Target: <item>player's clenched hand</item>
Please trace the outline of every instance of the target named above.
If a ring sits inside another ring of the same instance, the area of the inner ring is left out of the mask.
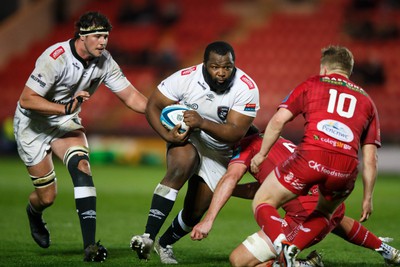
[[[86,101],[90,98],[90,94],[89,93],[85,91],[80,91],[82,92],[78,92],[72,100],[66,104],[65,105],[65,113],[66,115],[74,113],[81,105],[82,103]]]
[[[179,132],[180,126],[180,124],[176,124],[174,128],[170,130],[166,138],[168,142],[178,144],[182,144],[188,141],[188,139],[190,135],[190,126],[185,132],[181,133]]]
[[[192,229],[191,235],[191,239],[193,240],[197,240],[199,241],[207,237],[210,230],[211,230],[212,224],[211,222],[201,221]]]
[[[197,128],[201,128],[201,126],[204,120],[203,117],[200,116],[197,111],[191,110],[186,110],[188,111],[184,111],[183,115],[184,117],[183,122],[188,126],[193,129]]]
[[[257,153],[251,160],[250,168],[251,168],[252,173],[258,173],[259,171],[259,165],[265,160],[265,156],[264,156],[259,153]]]

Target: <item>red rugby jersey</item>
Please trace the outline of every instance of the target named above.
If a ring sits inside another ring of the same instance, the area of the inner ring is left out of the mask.
[[[364,90],[343,76],[336,74],[331,75],[315,76],[310,78],[296,87],[283,101],[278,108],[286,108],[292,112],[294,116],[302,114],[305,119],[305,129],[303,139],[298,149],[310,150],[323,149],[357,157],[360,144],[376,144],[379,148],[381,144],[380,135],[380,130],[378,114],[375,106],[372,100]]]

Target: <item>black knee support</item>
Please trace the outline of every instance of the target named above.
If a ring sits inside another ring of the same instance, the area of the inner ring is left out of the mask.
[[[85,147],[74,146],[76,147],[71,147],[66,153],[65,157],[64,158],[64,162],[66,165],[71,176],[73,181],[74,187],[80,187],[87,186],[92,187],[94,186],[92,178],[92,176],[78,169],[79,162],[82,160],[87,160],[89,163],[88,149]]]

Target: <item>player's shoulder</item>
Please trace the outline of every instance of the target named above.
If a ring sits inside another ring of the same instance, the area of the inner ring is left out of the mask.
[[[69,41],[62,41],[64,42],[59,42],[54,44],[50,46],[44,51],[43,56],[45,56],[47,59],[56,61],[62,57],[66,57],[64,56],[68,53],[72,53],[70,51]]]
[[[202,64],[197,64],[199,65],[195,65],[188,67],[186,67],[177,71],[172,75],[174,75],[181,79],[189,79],[196,75],[198,75],[202,74]]]
[[[255,81],[247,74],[242,70],[236,66],[235,81],[233,86],[235,87],[244,88],[249,90],[258,89],[258,87]]]

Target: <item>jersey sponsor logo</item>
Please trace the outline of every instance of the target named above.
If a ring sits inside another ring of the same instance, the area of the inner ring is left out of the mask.
[[[223,121],[225,121],[227,117],[229,111],[229,107],[225,106],[219,106],[217,110],[218,114],[217,114],[219,118]]]
[[[249,87],[250,90],[255,88],[255,84],[254,83],[250,78],[245,75],[243,75],[239,78]]]
[[[196,70],[196,68],[198,67],[195,66],[191,67],[187,69],[181,71],[181,76],[184,76],[189,74]]]
[[[193,104],[186,102],[184,102],[184,106],[185,105],[189,108],[195,110],[199,109],[198,108],[198,104],[194,103]]]
[[[30,78],[36,82],[43,88],[47,85],[46,84],[45,82],[41,80],[42,76],[43,75],[39,74],[36,76],[33,74],[31,74]]]
[[[245,105],[244,110],[245,111],[255,111],[256,107],[256,104],[254,103],[249,103]]]
[[[358,92],[364,95],[367,95],[365,91],[363,89],[356,85],[345,80],[338,78],[333,77],[329,77],[323,76],[325,77],[321,77],[320,80],[322,82],[333,84],[333,85],[344,86],[350,89],[351,90]]]
[[[323,120],[319,122],[318,121],[317,128],[318,130],[328,135],[329,136],[344,142],[349,142],[353,141],[354,137],[352,130],[346,125],[338,121],[334,120]]]
[[[331,138],[326,138],[322,137],[318,139],[319,141],[332,145],[334,147],[335,147],[347,150],[351,150],[351,146],[347,144],[340,141],[329,139]]]
[[[333,170],[315,161],[312,160],[308,162],[309,169],[310,168],[318,172],[328,175],[340,178],[346,178],[350,176],[352,174],[348,173],[344,173],[336,170]]]
[[[53,59],[56,59],[65,52],[64,48],[61,46],[59,47],[53,51],[50,55]]]

